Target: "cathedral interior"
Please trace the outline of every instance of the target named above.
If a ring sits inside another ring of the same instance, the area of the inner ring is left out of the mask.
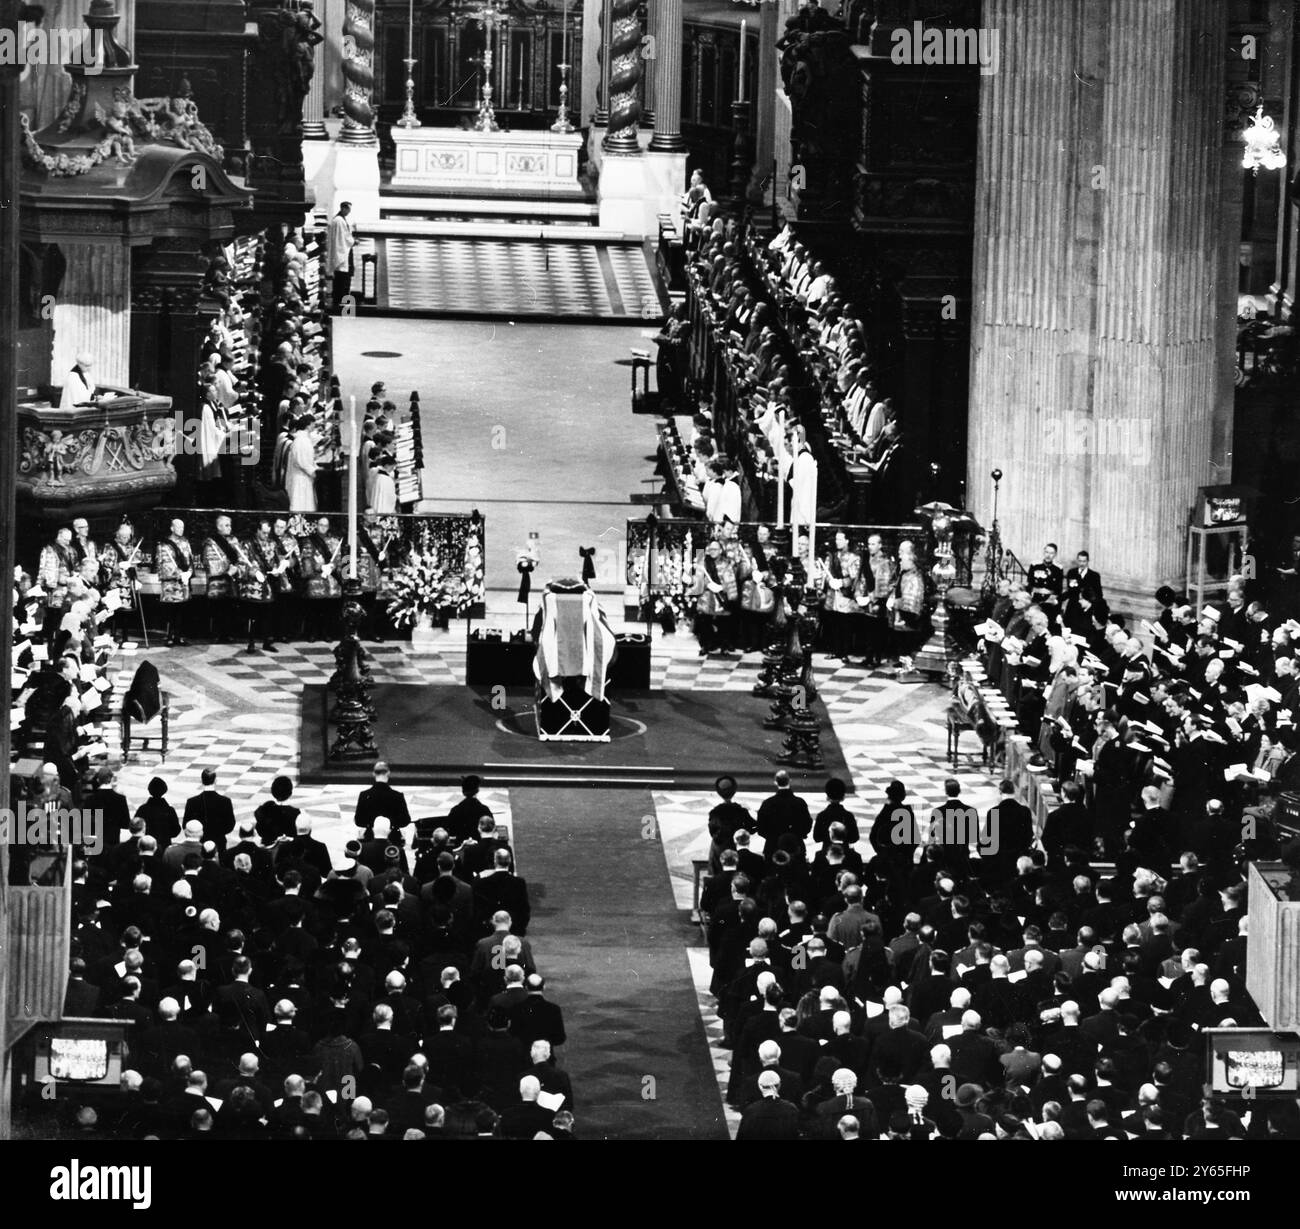
[[[1295,0],[20,0],[0,0],[0,562],[6,572],[0,864],[0,1137],[33,1140],[383,1138],[778,1139],[1295,1139],[1300,1128],[1300,356],[1293,308],[1300,269],[1300,27]]]

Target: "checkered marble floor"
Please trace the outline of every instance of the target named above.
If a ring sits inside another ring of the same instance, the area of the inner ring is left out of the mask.
[[[171,742],[165,765],[154,744],[134,752],[122,769],[120,787],[134,806],[143,800],[149,779],[160,774],[170,783],[169,797],[177,807],[200,786],[200,771],[209,765],[218,769],[218,787],[232,797],[241,818],[267,797],[271,778],[282,773],[297,778],[300,698],[303,685],[325,683],[335,669],[331,644],[282,645],[276,654],[245,654],[239,646],[196,645],[185,648],[130,649],[117,659],[112,711],[117,712],[133,670],[146,656],[157,665],[171,700]],[[943,780],[954,775],[962,784],[964,798],[982,812],[996,799],[996,781],[967,750],[954,773],[945,757],[947,689],[935,684],[901,682],[884,672],[873,672],[818,657],[815,662],[817,685],[845,754],[855,792],[846,802],[864,832],[881,806],[890,780],[902,780],[920,819],[943,797]],[[651,798],[676,906],[686,915],[694,904],[694,861],[708,858],[706,818],[717,797],[707,791],[655,791]],[[651,681],[655,688],[750,690],[761,658],[700,658],[691,637],[679,636],[655,642]],[[465,641],[457,628],[436,644],[435,651],[415,653],[407,641],[369,645],[375,682],[465,685]],[[313,831],[337,855],[356,832],[351,822],[357,786],[327,785],[296,789],[293,801],[313,819]],[[731,1053],[720,1046],[721,1028],[710,993],[708,956],[702,934],[686,949],[721,1097],[726,1089]],[[445,814],[459,797],[456,789],[406,788],[414,816]],[[527,823],[527,816],[513,817],[508,789],[485,789],[482,796],[501,824]],[[121,758],[116,722],[104,723],[112,761]],[[739,794],[737,800],[755,812],[765,794]],[[727,1120],[733,1135],[740,1118],[727,1108]],[[820,800],[808,799],[815,814]]]
[[[198,772],[210,763],[220,771],[222,785],[238,803],[250,803],[264,796],[273,775],[297,772],[298,708],[303,685],[326,683],[335,668],[331,644],[284,644],[276,654],[245,654],[239,646],[209,645],[128,650],[116,659],[114,713],[137,663],[147,657],[158,666],[171,702],[171,744],[163,773],[181,795],[197,785]],[[944,690],[929,684],[903,684],[884,675],[818,659],[818,687],[845,752],[856,792],[859,818],[868,820],[883,802],[885,786],[896,777],[918,798],[930,802],[942,796],[942,782],[950,773],[944,754]],[[692,656],[690,640],[656,644],[651,683],[655,688],[750,690],[759,664],[758,655],[721,659]],[[463,686],[466,653],[462,633],[453,630],[433,652],[414,652],[407,641],[368,645],[375,682]],[[674,817],[698,834],[703,832],[702,818],[713,804],[709,794],[663,796],[662,821]],[[142,748],[137,745],[123,771],[123,789],[133,799],[161,767],[155,743]],[[993,799],[994,783],[968,754],[957,774],[971,803],[982,806]],[[350,803],[353,787],[327,786],[311,791],[334,817],[341,799]],[[682,849],[668,859],[671,874],[690,883],[692,850]],[[104,723],[113,759],[120,754],[116,722]],[[430,791],[429,808],[440,804],[439,791]]]
[[[563,316],[570,319],[657,318],[662,314],[656,275],[643,246],[602,242],[546,242],[529,239],[390,236],[378,242],[378,254],[383,266],[381,286],[386,285],[387,312],[443,312],[464,315]]]

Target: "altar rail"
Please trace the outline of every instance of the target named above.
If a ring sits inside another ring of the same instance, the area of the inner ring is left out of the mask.
[[[456,611],[457,616],[482,620],[485,611],[484,574],[486,531],[485,519],[480,513],[400,514],[359,518],[381,553],[380,596],[390,589],[393,578],[409,561],[416,550],[424,557],[435,556],[462,582],[470,600],[467,608]],[[157,593],[158,585],[154,563],[157,544],[168,536],[172,519],[181,519],[195,555],[194,592],[199,594],[204,577],[201,552],[202,542],[213,534],[217,517],[229,516],[234,536],[244,542],[253,536],[260,521],[288,520],[288,531],[300,541],[311,534],[318,519],[330,521],[330,533],[342,540],[346,537],[347,516],[341,513],[291,514],[281,512],[231,509],[159,508],[152,511],[143,539],[139,570],[143,593]]]

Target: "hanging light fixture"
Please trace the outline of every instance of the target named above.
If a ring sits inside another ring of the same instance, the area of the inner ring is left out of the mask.
[[[1252,170],[1257,176],[1260,166],[1270,170],[1277,170],[1286,165],[1286,156],[1280,146],[1280,138],[1273,120],[1265,114],[1261,103],[1254,112],[1250,125],[1243,131],[1243,139],[1246,147],[1242,162],[1243,168]]]

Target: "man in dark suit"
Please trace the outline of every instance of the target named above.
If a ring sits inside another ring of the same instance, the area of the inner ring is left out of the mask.
[[[383,874],[388,869],[388,849],[397,848],[400,854],[399,864],[405,874],[408,870],[406,855],[402,843],[402,837],[391,835],[391,823],[387,817],[377,816],[372,821],[372,825],[365,839],[360,842],[359,862],[376,876]],[[373,883],[368,887],[371,892],[376,890]]]
[[[971,842],[978,837],[978,823],[977,812],[960,798],[961,785],[956,779],[950,778],[945,781],[945,801],[932,811],[929,835],[929,843],[938,847],[939,864],[958,873],[964,872],[969,863]]]
[[[793,1140],[798,1138],[799,1110],[793,1103],[781,1097],[781,1079],[777,1072],[769,1068],[761,1072],[758,1078],[759,1099],[744,1109],[736,1140]]]
[[[1000,1081],[1002,1072],[998,1053],[993,1042],[983,1035],[981,1018],[977,1012],[967,1010],[961,1017],[961,1032],[947,1040],[951,1056],[951,1069],[959,1083],[972,1082],[989,1087]]]
[[[183,816],[183,822],[198,821],[202,826],[202,840],[214,842],[219,852],[225,850],[228,837],[234,832],[236,823],[233,805],[230,799],[218,793],[215,787],[217,774],[214,768],[204,768],[201,773],[202,791],[187,800]]]
[[[380,1085],[388,1092],[395,1088],[409,1060],[419,1047],[416,1038],[407,1032],[395,1029],[393,1008],[387,1003],[379,1003],[371,1011],[373,1027],[357,1039],[368,1068],[378,1068]]]
[[[526,881],[511,871],[512,855],[507,848],[495,850],[493,869],[481,872],[475,879],[473,885],[479,917],[485,921],[498,911],[504,911],[510,914],[512,921],[512,933],[524,937],[532,914]]]
[[[758,1080],[764,1070],[774,1071],[780,1079],[780,1087],[786,1099],[798,1105],[802,1100],[806,1089],[805,1081],[798,1071],[784,1065],[782,1044],[775,1040],[766,1040],[757,1046],[758,1071],[744,1082],[739,1093],[739,1103],[743,1110],[761,1098]]]
[[[69,964],[69,978],[65,992],[63,1016],[76,1018],[94,1015],[100,992],[99,988],[86,980],[86,961],[80,957],[74,957]]]
[[[198,1032],[180,1020],[181,1009],[177,999],[165,996],[158,1005],[159,1023],[145,1030],[140,1037],[143,1064],[151,1075],[164,1076],[177,1055],[187,1055],[195,1065],[200,1061],[201,1053]]]
[[[231,963],[232,981],[218,987],[214,995],[214,1009],[223,1033],[232,1040],[237,1038],[241,1046],[248,1049],[259,1043],[271,1019],[271,1014],[264,991],[250,983],[252,964],[248,957],[242,954],[235,957]]]
[[[556,1112],[563,1110],[572,1112],[574,1108],[574,1101],[571,1077],[556,1065],[550,1044],[543,1039],[538,1039],[530,1045],[530,1058],[531,1064],[526,1073],[537,1078],[543,1092],[562,1097],[563,1101]]]
[[[261,1051],[268,1065],[268,1078],[282,1080],[292,1074],[297,1074],[310,1054],[312,1045],[310,1036],[306,1030],[297,1026],[295,1021],[299,1008],[290,998],[279,998],[274,1005],[275,1019],[274,1026],[264,1034],[261,1043]]]
[[[1076,781],[1066,781],[1062,788],[1063,804],[1047,815],[1041,837],[1043,848],[1054,868],[1064,867],[1065,863],[1065,849],[1073,846],[1090,853],[1093,846],[1093,825],[1083,801],[1083,789]]]
[[[911,1016],[907,1007],[899,1002],[888,1009],[888,1029],[878,1037],[870,1055],[871,1079],[878,1077],[881,1062],[892,1063],[899,1070],[901,1080],[911,1082],[925,1065],[929,1055],[929,1048],[924,1036],[910,1028]]]
[[[544,997],[545,981],[541,974],[534,973],[527,976],[525,980],[526,997],[511,1009],[511,1033],[527,1045],[539,1040],[545,1040],[553,1049],[563,1045],[567,1040],[561,1008]]]
[[[105,849],[111,849],[119,842],[119,835],[130,830],[131,818],[128,801],[114,788],[115,776],[113,770],[105,766],[95,772],[93,788],[84,794],[82,804],[83,811],[102,815],[102,832]]]
[[[428,1060],[428,1080],[446,1090],[449,1096],[471,1096],[475,1090],[477,1079],[473,1042],[458,1029],[459,1012],[453,1004],[446,1004],[438,1008],[436,1016],[436,1030],[425,1035],[423,1051]]]
[[[1010,879],[1014,873],[1017,859],[1031,848],[1034,838],[1033,816],[1029,808],[1016,798],[1014,781],[1005,780],[1001,783],[999,802],[987,812],[983,830],[978,843],[980,878],[987,883]]]
[[[237,843],[226,848],[220,855],[221,866],[233,868],[235,857],[240,853],[247,853],[252,863],[252,874],[259,879],[271,879],[273,865],[270,851],[261,844],[257,838],[257,828],[254,820],[247,819],[240,822],[238,832],[239,839]]]
[[[498,1121],[497,1132],[502,1138],[532,1140],[539,1131],[548,1133],[552,1131],[555,1111],[547,1110],[537,1103],[542,1091],[541,1085],[536,1076],[529,1074],[521,1078],[518,1085],[520,1100],[506,1109]]]
[[[389,784],[390,770],[386,762],[380,761],[374,765],[372,772],[374,784],[360,793],[357,800],[354,818],[355,827],[364,831],[363,840],[371,840],[373,821],[379,816],[388,818],[392,830],[398,831],[410,825],[412,821],[404,795]]]
[[[1064,572],[1063,601],[1063,615],[1068,628],[1077,634],[1086,634],[1090,609],[1104,600],[1103,586],[1099,574],[1091,568],[1089,552],[1081,550],[1076,555],[1075,565]]]
[[[295,834],[292,839],[276,848],[276,864],[304,864],[314,870],[323,879],[329,875],[332,869],[331,857],[325,844],[311,836],[312,828],[311,820],[300,814],[295,820]]]
[[[802,840],[806,839],[812,827],[812,819],[806,802],[792,791],[789,773],[781,769],[775,774],[774,783],[777,791],[762,802],[758,812],[756,828],[758,834],[765,842],[764,851],[769,860],[775,851],[778,839],[787,832]]]

